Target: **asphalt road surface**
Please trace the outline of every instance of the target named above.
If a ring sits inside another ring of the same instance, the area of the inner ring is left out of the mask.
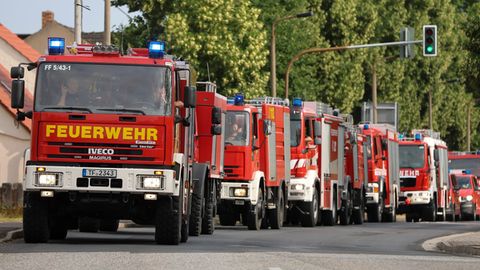
[[[385,223],[373,223],[361,225],[307,228],[297,227],[286,227],[280,230],[249,231],[244,227],[217,227],[213,236],[190,237],[188,243],[177,246],[156,246],[153,241],[153,228],[125,228],[116,233],[80,233],[76,231],[70,231],[66,240],[51,242],[47,244],[25,244],[22,239],[0,245],[0,269],[83,269],[206,269],[264,269],[269,270],[292,269],[433,269],[480,269],[480,258],[464,257],[424,251],[420,246],[425,240],[446,235],[480,230],[480,222],[466,222],[412,223],[398,222],[393,224]]]

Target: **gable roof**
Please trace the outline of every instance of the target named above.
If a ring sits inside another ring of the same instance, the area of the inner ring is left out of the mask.
[[[32,62],[36,62],[40,56],[38,52],[12,32],[2,24],[0,22],[0,38],[4,40],[13,48],[30,61]]]

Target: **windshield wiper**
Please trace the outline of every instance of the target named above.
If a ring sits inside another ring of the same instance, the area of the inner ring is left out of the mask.
[[[42,109],[47,110],[70,110],[85,111],[91,113],[93,112],[88,108],[80,107],[64,106],[60,106],[58,107],[46,107]]]
[[[131,109],[117,108],[119,109],[111,108],[99,108],[96,110],[103,111],[121,112],[130,113],[135,113],[145,115],[145,112],[141,110],[135,109]]]

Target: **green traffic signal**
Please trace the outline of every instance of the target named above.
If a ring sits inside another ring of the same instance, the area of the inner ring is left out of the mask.
[[[433,46],[429,45],[431,46],[427,46],[426,50],[428,53],[432,53],[434,51]]]
[[[426,56],[437,56],[437,26],[435,25],[424,25],[423,28],[423,47],[424,51],[423,55]]]

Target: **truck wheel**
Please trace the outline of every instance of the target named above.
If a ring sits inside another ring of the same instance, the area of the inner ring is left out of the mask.
[[[383,221],[386,222],[396,222],[396,208],[394,205],[390,210],[383,214]]]
[[[340,220],[340,224],[343,225],[348,225],[350,224],[351,210],[351,204],[350,197],[351,199],[350,192],[349,193],[348,191],[346,200],[342,200],[342,209],[339,214]]]
[[[209,199],[207,203],[206,201],[205,210],[205,214],[203,219],[202,220],[202,226],[201,233],[209,235],[213,234],[214,230],[214,202],[210,200]]]
[[[423,219],[426,221],[434,222],[436,221],[436,217],[437,209],[436,199],[434,198],[435,199],[431,200],[427,207],[424,207],[423,210]]]
[[[337,200],[336,191],[334,191],[334,195],[333,202],[332,210],[323,210],[322,213],[322,220],[324,225],[327,226],[334,226],[337,222]]]
[[[118,230],[119,224],[119,220],[117,219],[101,219],[100,222],[99,230],[101,231],[112,232],[117,232]]]
[[[81,217],[78,222],[79,224],[79,231],[81,232],[85,232],[94,233],[98,232],[100,227],[100,223],[99,219],[88,217]]]
[[[363,224],[364,220],[364,214],[365,210],[364,199],[362,195],[361,197],[361,201],[360,206],[356,209],[354,208],[352,212],[352,217],[353,223],[359,225]]]
[[[68,231],[67,217],[56,216],[55,218],[50,218],[50,224],[49,228],[50,234],[50,239],[53,240],[63,240],[66,238]]]
[[[180,242],[185,243],[188,241],[189,235],[189,226],[188,219],[186,220],[182,220],[181,235],[181,237]]]
[[[201,234],[202,218],[202,204],[203,198],[197,194],[193,194],[192,197],[192,201],[190,218],[189,223],[189,235],[192,236],[198,236]]]
[[[181,235],[182,218],[181,211],[181,207],[180,198],[182,194],[178,196],[171,197],[171,202],[168,200],[160,200],[157,206],[155,228],[155,241],[157,244],[178,245],[180,241]]]
[[[49,234],[48,217],[48,206],[47,202],[41,199],[38,194],[26,193],[24,206],[23,211],[23,219],[24,241],[27,243],[44,243],[48,241],[50,236]]]
[[[265,208],[264,204],[264,200],[263,191],[260,187],[258,191],[257,204],[253,207],[256,209],[251,209],[249,213],[247,215],[247,225],[249,230],[260,230],[262,223],[263,219],[262,214]]]
[[[303,214],[301,217],[301,225],[304,227],[313,227],[317,224],[319,212],[318,194],[315,189],[313,193],[312,201],[306,206],[306,212],[308,212],[308,214]]]
[[[281,188],[278,193],[278,198],[276,204],[276,208],[271,210],[269,210],[269,218],[268,222],[272,229],[279,229],[283,226],[284,216],[285,207],[283,191]]]
[[[367,207],[367,216],[368,222],[380,222],[382,217],[384,206],[383,202],[383,198],[379,197],[379,201],[377,204],[373,204]]]

